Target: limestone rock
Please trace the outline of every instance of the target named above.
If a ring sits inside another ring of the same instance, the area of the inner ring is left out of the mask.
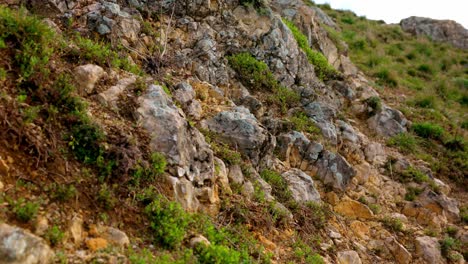
[[[340,190],[344,190],[353,177],[356,175],[356,171],[353,168],[347,161],[345,158],[338,154],[327,151],[323,151],[320,159],[316,162],[317,170],[317,174],[322,181],[326,184]]]
[[[217,181],[222,189],[222,190],[227,192],[228,194],[232,193],[229,183],[228,173],[226,167],[224,163],[220,158],[214,157],[214,161],[215,171],[217,177]]]
[[[253,182],[247,181],[246,180],[242,186],[241,193],[246,199],[250,200],[254,197],[255,193],[255,189],[252,183]]]
[[[93,93],[95,85],[104,74],[105,73],[103,68],[99,66],[91,64],[87,64],[85,65],[79,66],[74,69],[74,76],[79,88],[79,92],[82,94],[89,94]]]
[[[71,238],[75,245],[79,246],[82,242],[84,238],[83,235],[83,220],[82,218],[78,216],[74,216],[71,221],[70,224],[69,230],[71,237]]]
[[[369,236],[370,228],[363,222],[355,220],[356,221],[351,222],[350,227],[351,229],[359,238],[364,239],[369,239]]]
[[[193,237],[190,240],[189,244],[191,248],[195,248],[199,245],[209,246],[211,244],[209,240],[205,237],[202,235],[197,235]]]
[[[445,262],[441,256],[441,252],[439,248],[439,244],[437,240],[437,238],[426,236],[422,236],[424,237],[418,237],[415,239],[416,253],[429,263],[440,264]]]
[[[107,240],[109,243],[117,246],[123,248],[129,245],[130,243],[128,236],[122,231],[118,229],[111,227],[103,227],[101,233],[103,238]]]
[[[401,20],[400,24],[403,30],[410,33],[418,36],[425,35],[429,37],[434,41],[441,42],[446,42],[450,43],[454,46],[463,49],[468,49],[468,30],[461,25],[454,21],[450,20],[437,20],[428,18],[412,16],[408,18]]]
[[[353,200],[347,199],[345,199],[338,203],[334,208],[336,212],[345,216],[352,218],[372,219],[373,217],[373,212],[365,205],[359,202]]]
[[[387,159],[387,156],[385,151],[383,147],[380,143],[372,142],[367,145],[364,149],[364,151],[365,157],[368,162],[372,164],[380,165],[384,164]]]
[[[194,197],[188,197],[185,195],[196,193],[204,193],[203,191],[189,192],[195,188],[214,187],[215,183],[213,153],[203,136],[196,128],[190,126],[185,118],[184,114],[175,105],[165,92],[161,86],[151,85],[148,88],[147,93],[139,98],[140,107],[137,109],[139,123],[149,132],[151,137],[150,148],[154,151],[162,152],[166,157],[169,164],[174,175],[182,179],[171,179],[172,186],[179,190],[175,192],[184,196],[179,199],[186,201],[182,204],[189,205],[197,205],[194,201]],[[194,185],[191,187],[188,186],[189,183]],[[181,178],[186,177],[187,181]]]
[[[257,163],[259,159],[260,154],[265,155],[265,151],[268,145],[270,144],[267,132],[263,127],[261,127],[254,115],[252,115],[248,109],[242,106],[240,106],[228,111],[221,112],[211,119],[206,121],[206,125],[210,130],[220,134],[223,140],[232,145],[238,147],[240,151],[244,153],[252,159],[253,163]]]
[[[282,174],[282,177],[287,181],[288,187],[291,192],[293,198],[297,203],[310,201],[317,202],[321,202],[320,195],[316,189],[313,181],[311,177],[302,171],[298,169],[292,169]]]
[[[111,87],[105,91],[98,94],[98,99],[100,103],[106,106],[109,106],[115,109],[117,109],[117,101],[119,97],[119,95],[123,93],[128,87],[136,82],[136,78],[133,76],[129,77],[120,79],[117,83],[117,84]]]
[[[350,250],[346,250],[348,251],[341,251],[337,253],[337,257],[338,261],[339,264],[360,264],[362,263],[358,253],[356,251]]]
[[[370,118],[368,120],[368,124],[371,129],[375,130],[378,134],[386,137],[390,137],[407,131],[406,126],[408,122],[407,120],[401,112],[387,106],[382,106],[382,110]]]
[[[53,252],[44,240],[30,233],[23,229],[5,224],[6,223],[0,223],[0,262],[7,264],[49,264],[52,260]]]
[[[407,264],[411,263],[412,259],[412,256],[405,247],[398,242],[394,237],[390,237],[385,240],[386,244],[390,251],[393,255],[396,261],[400,264]]]
[[[244,176],[241,169],[240,165],[233,165],[229,167],[229,175],[228,173],[229,182],[233,184],[242,185],[244,181]]]

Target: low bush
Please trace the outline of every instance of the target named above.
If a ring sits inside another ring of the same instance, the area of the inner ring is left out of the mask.
[[[414,123],[411,128],[417,135],[424,138],[437,139],[441,139],[445,132],[443,128],[438,125],[427,122],[423,123]]]
[[[414,201],[418,195],[420,195],[422,193],[423,189],[415,187],[409,187],[406,189],[405,200],[410,201]]]
[[[54,226],[48,229],[44,236],[47,241],[53,246],[55,246],[61,243],[65,235],[63,231],[61,231],[59,227],[55,225]]]
[[[181,245],[181,244],[184,239],[187,232],[187,228],[190,222],[190,217],[184,210],[179,203],[170,201],[169,201],[164,197],[160,196],[156,199],[145,208],[146,213],[150,222],[150,226],[153,231],[155,241],[159,243],[166,248],[173,249]]]
[[[446,236],[444,239],[439,241],[441,251],[443,256],[448,257],[451,250],[456,250],[460,248],[460,241],[449,236]]]
[[[294,130],[306,132],[312,134],[316,134],[320,133],[320,130],[312,120],[303,112],[296,112],[289,120],[293,123],[294,129],[293,127]]]
[[[414,153],[417,151],[417,147],[418,143],[415,137],[412,135],[408,133],[400,133],[390,138],[386,143],[390,146],[394,146],[404,153]]]
[[[424,173],[418,169],[414,167],[411,166],[405,170],[401,173],[401,179],[405,182],[410,181],[414,181],[418,183],[428,182],[429,181],[429,177]]]
[[[404,226],[400,219],[396,218],[386,217],[382,220],[383,225],[391,230],[395,232],[400,232],[404,230]]]
[[[203,264],[234,264],[241,263],[241,254],[237,251],[225,246],[221,245],[212,245],[206,246],[200,244],[196,250],[196,252],[198,259],[198,263]]]
[[[369,116],[373,116],[382,110],[382,104],[381,99],[377,96],[373,96],[368,98],[364,101],[368,109],[368,114]]]
[[[248,53],[240,53],[228,57],[229,64],[238,74],[239,78],[243,84],[255,90],[273,90],[278,86],[278,83],[266,64],[258,60]]]
[[[260,175],[265,181],[271,185],[272,189],[272,194],[276,197],[279,202],[284,203],[290,203],[292,199],[292,194],[288,187],[288,185],[285,179],[278,172],[270,170],[263,170],[260,174]]]
[[[9,200],[8,201],[11,207],[12,205],[12,210],[19,221],[26,223],[36,218],[38,210],[39,210],[40,204],[39,202],[27,201],[23,198],[19,198],[17,201]]]

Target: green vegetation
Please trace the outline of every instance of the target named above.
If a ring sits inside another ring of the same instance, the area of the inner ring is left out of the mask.
[[[412,126],[412,130],[419,136],[425,138],[438,139],[442,139],[442,137],[445,133],[443,128],[438,125],[426,122],[427,123],[414,123]]]
[[[381,99],[380,98],[376,96],[372,96],[372,97],[367,98],[364,103],[365,103],[368,109],[368,114],[369,116],[373,116],[376,114],[381,111],[382,107]]]
[[[59,184],[54,183],[47,187],[51,193],[51,197],[60,201],[64,202],[76,197],[77,193],[77,191],[74,185],[60,184]]]
[[[45,234],[44,238],[53,246],[59,245],[62,241],[64,237],[64,232],[62,232],[58,226],[54,225],[53,227],[49,228]]]
[[[100,186],[100,188],[98,192],[97,200],[105,209],[109,210],[113,208],[117,203],[118,202],[114,192],[113,188],[109,186],[105,183]]]
[[[247,53],[240,53],[228,57],[230,65],[237,73],[240,80],[244,85],[254,90],[266,92],[271,91],[275,93],[268,97],[268,101],[280,107],[283,114],[290,108],[298,104],[301,97],[294,91],[281,85],[275,78],[273,74],[265,63],[261,61],[259,61],[251,55]]]
[[[404,226],[400,219],[396,218],[386,217],[385,216],[382,220],[383,225],[389,229],[395,232],[400,232],[404,231]]]
[[[411,166],[401,173],[401,178],[403,182],[412,181],[414,181],[418,183],[427,182],[429,181],[429,177],[424,173],[418,169],[414,167]]]
[[[319,134],[320,130],[310,118],[303,112],[296,112],[289,120],[293,123],[294,129],[293,127],[294,130],[306,132],[312,134]]]
[[[271,185],[272,189],[272,193],[275,197],[280,203],[291,203],[292,198],[292,194],[288,187],[288,185],[285,179],[278,172],[270,170],[263,170],[260,174],[260,175],[265,181]]]
[[[295,26],[293,22],[283,19],[283,21],[288,27],[291,31],[297,42],[299,47],[304,51],[310,63],[315,66],[315,71],[318,77],[322,80],[328,80],[335,79],[339,74],[337,70],[333,68],[333,66],[329,64],[325,56],[321,53],[317,51],[312,50],[309,44],[307,37]]]
[[[210,246],[199,245],[197,249],[198,258],[198,262],[202,264],[225,264],[223,263],[230,264],[234,264],[241,263],[241,254],[235,250],[231,249],[228,247],[221,245],[208,245]]]
[[[312,248],[310,247],[305,243],[301,240],[300,239],[294,243],[293,247],[294,253],[294,257],[296,262],[310,264],[321,264],[325,263],[322,257],[318,254],[313,252]]]
[[[451,256],[449,254],[451,250],[456,250],[460,248],[460,241],[456,239],[449,236],[446,236],[443,240],[439,241],[441,251],[443,256],[444,256],[448,258]]]
[[[405,196],[405,200],[410,201],[414,201],[418,195],[420,195],[423,191],[423,189],[415,187],[407,187]]]
[[[418,143],[416,138],[412,135],[408,133],[400,133],[388,139],[387,144],[390,146],[394,146],[404,153],[415,153],[417,150]]]
[[[44,24],[37,18],[28,14],[26,9],[22,8],[16,11],[0,6],[0,49],[10,47],[15,53],[13,57],[16,65],[20,70],[19,75],[22,80],[29,80],[35,72],[42,69],[48,63],[49,59],[52,54],[54,45],[53,44],[54,35],[51,29]]]
[[[36,218],[40,206],[39,202],[30,201],[26,201],[24,198],[20,198],[15,201],[14,201],[10,199],[7,200],[11,207],[13,212],[18,220],[22,222],[26,223]]]

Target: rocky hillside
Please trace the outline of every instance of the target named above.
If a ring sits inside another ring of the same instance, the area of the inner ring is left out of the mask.
[[[305,0],[146,1],[142,0],[0,0],[0,249],[0,263],[390,263],[464,263],[468,255],[467,145],[468,51],[405,33],[399,25],[387,25]],[[429,23],[426,33],[439,31]],[[445,35],[447,41],[459,37]]]

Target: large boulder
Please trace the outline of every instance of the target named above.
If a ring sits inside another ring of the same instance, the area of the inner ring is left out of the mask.
[[[286,181],[288,185],[288,187],[291,192],[293,199],[297,202],[309,202],[307,201],[321,202],[320,195],[316,189],[313,181],[311,177],[302,171],[298,169],[292,169],[283,173],[282,176]]]
[[[437,20],[428,18],[412,16],[408,18],[401,20],[400,24],[403,30],[412,34],[419,36],[424,35],[429,37],[433,40],[439,42],[447,42],[451,44],[456,47],[463,49],[468,49],[468,30],[461,25],[454,21],[450,20]]]
[[[184,114],[180,109],[176,107],[172,100],[165,92],[161,86],[154,85],[150,85],[144,95],[139,98],[139,102],[140,106],[137,111],[139,123],[151,134],[151,140],[150,147],[152,151],[162,152],[165,155],[172,170],[172,175],[181,178],[171,180],[176,191],[176,194],[182,194],[187,205],[195,205],[194,211],[197,209],[197,198],[186,194],[191,193],[202,193],[206,194],[206,192],[200,190],[206,187],[211,188],[215,193],[214,186],[215,181],[214,170],[213,153],[203,136],[199,131],[188,124]],[[199,189],[191,192],[184,177],[195,186],[197,186],[192,188]]]
[[[275,146],[274,142],[270,142],[271,138],[268,133],[258,122],[254,115],[246,108],[242,106],[238,106],[229,111],[224,111],[219,113],[211,119],[207,120],[204,122],[208,129],[218,134],[222,139],[232,146],[237,148],[251,159],[254,164],[258,162],[261,154],[265,156],[271,145]]]
[[[442,257],[441,252],[439,248],[439,244],[436,237],[422,236],[424,237],[418,237],[415,239],[416,253],[416,254],[429,263],[440,264],[445,262]]]
[[[321,157],[316,163],[317,169],[317,174],[320,179],[326,184],[340,190],[344,190],[353,177],[356,175],[355,169],[349,164],[345,158],[338,154],[326,150],[322,152]]]
[[[407,120],[401,112],[387,106],[383,106],[381,111],[375,114],[375,115],[368,119],[368,123],[369,127],[382,136],[389,137],[393,136],[397,134],[402,133],[407,131],[406,126],[408,122]]]
[[[3,223],[0,226],[0,263],[5,264],[47,264],[52,262],[53,252],[44,240],[34,235],[23,229]]]

